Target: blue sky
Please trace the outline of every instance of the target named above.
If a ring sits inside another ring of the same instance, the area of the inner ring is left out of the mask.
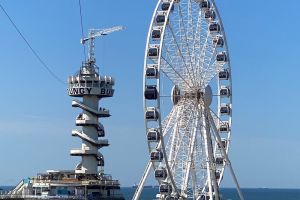
[[[293,0],[283,6],[282,1],[276,0],[231,1],[217,0],[226,30],[230,50],[233,71],[234,115],[233,135],[230,156],[239,180],[242,187],[256,187],[299,188],[300,167],[299,132],[299,93],[300,39],[298,35],[300,28],[297,21],[300,17],[298,9],[300,2]],[[0,138],[1,163],[0,168],[0,185],[14,185],[22,178],[31,176],[49,169],[73,169],[78,162],[78,158],[69,156],[69,149],[80,146],[80,139],[70,136],[79,110],[71,107],[71,98],[67,95],[66,86],[53,79],[35,58],[1,11],[0,45],[1,93]],[[142,78],[144,50],[149,23],[157,0],[149,0],[113,1],[109,0],[82,0],[85,34],[88,28],[103,28],[118,25],[126,25],[126,30],[97,41],[96,48],[96,59],[102,75],[110,75],[116,78],[115,94],[113,98],[103,100],[103,106],[110,109],[112,118],[103,120],[111,146],[103,150],[106,162],[106,172],[119,179],[124,187],[139,181],[148,158],[148,153],[144,130],[142,96]],[[81,35],[78,1],[64,0],[41,1],[35,0],[20,1],[14,0],[3,0],[2,4],[34,48],[57,75],[64,80],[78,70],[83,59],[82,48],[79,42]],[[224,179],[223,186],[228,187],[232,186],[231,176]]]

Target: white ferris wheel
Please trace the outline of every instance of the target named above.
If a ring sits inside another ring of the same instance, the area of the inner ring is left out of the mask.
[[[154,175],[159,184],[158,199],[196,199],[205,200],[212,199],[220,200],[219,187],[223,177],[225,167],[228,166],[236,184],[240,198],[243,199],[239,186],[227,155],[230,145],[232,117],[232,88],[230,58],[223,24],[214,0],[159,0],[153,15],[149,30],[145,53],[144,68],[144,105],[146,134],[149,150],[150,160],[133,199],[138,199],[151,168],[154,170]]]

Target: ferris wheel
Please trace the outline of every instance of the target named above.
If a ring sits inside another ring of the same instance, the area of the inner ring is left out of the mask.
[[[159,0],[154,12],[150,26],[146,47],[144,65],[144,106],[146,134],[150,160],[133,199],[138,199],[146,178],[152,167],[154,175],[159,184],[158,199],[197,199],[204,200],[213,199],[220,200],[219,186],[223,178],[225,167],[228,166],[236,184],[240,198],[243,199],[239,186],[227,155],[230,146],[232,115],[232,88],[230,58],[223,24],[214,0]]]

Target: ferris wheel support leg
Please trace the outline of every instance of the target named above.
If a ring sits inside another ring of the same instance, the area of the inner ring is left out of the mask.
[[[188,186],[188,182],[190,177],[192,163],[193,159],[195,144],[196,136],[197,132],[198,122],[199,117],[197,116],[194,128],[193,129],[193,133],[190,144],[189,148],[188,159],[187,167],[184,179],[183,190],[187,190]]]
[[[209,116],[206,115],[208,114],[203,113],[202,118],[203,119],[202,126],[202,131],[204,138],[205,141],[206,155],[208,159],[207,162],[207,166],[208,182],[210,199],[220,200],[219,197],[219,190],[215,174],[215,168],[213,164],[214,162],[214,157],[212,143],[210,132],[209,121]],[[214,192],[214,196],[213,194]]]
[[[196,191],[196,186],[197,184],[196,179],[195,164],[193,160],[191,171],[192,173],[192,180],[193,194],[195,198],[197,196]]]
[[[150,170],[152,166],[152,162],[150,161],[148,161],[148,163],[143,175],[138,185],[134,195],[132,199],[133,200],[139,200],[140,196],[144,186],[146,180],[149,174]]]
[[[236,186],[237,190],[240,200],[244,200],[244,198],[240,188],[240,186],[237,179],[232,166],[228,156],[224,147],[223,146],[221,141],[222,141],[216,126],[212,117],[210,113],[209,114],[209,119],[212,125],[213,131],[214,129],[214,134],[216,141],[219,145],[221,148],[222,152],[225,157],[226,161],[226,165],[227,165],[229,169],[234,182]]]

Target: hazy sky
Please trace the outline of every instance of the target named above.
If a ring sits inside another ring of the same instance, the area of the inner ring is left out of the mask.
[[[250,1],[232,0],[216,0],[226,29],[231,56],[233,75],[233,107],[234,111],[232,143],[230,150],[230,157],[242,187],[285,187],[300,188],[299,116],[300,52],[299,22],[300,14],[299,9],[300,1],[292,0],[285,4],[278,0],[254,0]],[[0,116],[0,185],[14,185],[22,178],[33,176],[39,172],[44,172],[48,169],[74,169],[80,158],[68,156],[70,149],[80,147],[80,139],[71,136],[71,131],[74,126],[76,115],[81,111],[71,107],[71,97],[67,96],[67,86],[58,82],[50,76],[33,55],[2,12],[0,12],[0,76],[1,93]],[[157,0],[132,0],[128,1],[114,0],[82,0],[85,34],[88,28],[103,28],[118,25],[126,25],[126,30],[96,41],[96,56],[101,75],[110,75],[116,78],[115,97],[103,100],[102,106],[110,109],[112,117],[103,121],[111,146],[102,150],[106,163],[106,172],[112,174],[114,178],[120,179],[122,186],[129,186],[139,181],[148,159],[148,152],[144,130],[142,92],[142,78],[144,50],[150,20]],[[53,0],[49,1],[29,0],[25,1],[3,0],[2,4],[34,48],[58,76],[64,80],[78,70],[83,60],[82,47],[79,42],[81,35],[78,0]],[[225,187],[232,186],[231,177],[226,176],[223,183]]]

